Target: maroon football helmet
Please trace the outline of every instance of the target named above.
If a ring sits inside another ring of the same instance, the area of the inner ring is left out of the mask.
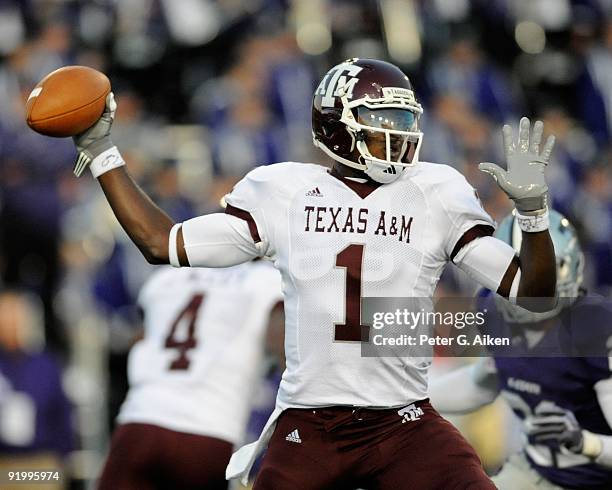
[[[363,171],[374,180],[383,183],[389,183],[398,178],[403,168],[416,164],[422,139],[418,123],[422,108],[416,99],[409,78],[395,65],[379,60],[353,58],[335,66],[325,75],[315,92],[313,100],[312,117],[313,142],[335,161]]]

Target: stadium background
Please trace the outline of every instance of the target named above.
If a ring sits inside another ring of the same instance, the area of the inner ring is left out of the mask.
[[[217,209],[220,197],[252,167],[285,160],[322,161],[310,141],[310,100],[317,81],[330,66],[352,56],[382,58],[400,65],[410,76],[425,110],[421,123],[425,136],[420,159],[453,165],[476,187],[486,208],[497,221],[510,210],[510,203],[489,177],[477,171],[478,161],[502,161],[500,128],[504,122],[516,123],[522,114],[541,119],[558,140],[547,175],[554,205],[577,225],[586,256],[585,287],[608,296],[612,282],[612,191],[610,134],[612,129],[612,0],[94,0],[90,1],[0,0],[0,288],[25,292],[25,303],[0,301],[0,367],[10,365],[15,336],[23,358],[33,360],[29,368],[0,369],[0,466],[21,458],[39,458],[46,467],[56,458],[63,460],[73,488],[86,488],[96,476],[105,451],[113,419],[126,390],[125,358],[139,324],[134,302],[138,289],[152,270],[119,227],[94,180],[88,175],[78,180],[70,172],[75,153],[71,141],[43,137],[30,131],[24,124],[24,102],[35,83],[53,69],[70,64],[90,65],[110,75],[119,108],[112,135],[136,179],[174,219],[180,220]],[[458,421],[493,471],[514,433],[507,412],[498,406]],[[26,373],[37,381],[30,384],[30,404],[49,415],[37,419],[27,410],[1,408],[11,394],[11,379]],[[473,286],[452,272],[443,279],[438,294],[469,294]],[[52,406],[37,392],[43,384],[58,392]],[[259,402],[264,412],[274,390],[269,386]],[[438,366],[442,371],[457,362],[445,358]]]

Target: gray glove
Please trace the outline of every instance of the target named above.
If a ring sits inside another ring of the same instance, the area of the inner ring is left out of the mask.
[[[550,402],[542,402],[537,406],[533,415],[526,418],[524,422],[526,433],[530,443],[550,446],[558,450],[563,447],[577,454],[581,453],[583,446],[584,437],[581,428],[574,415],[571,411],[564,409]]]
[[[507,171],[493,163],[485,162],[479,164],[479,169],[493,176],[499,186],[515,204],[516,209],[522,214],[527,215],[540,213],[546,208],[548,187],[544,177],[544,170],[549,161],[555,141],[554,135],[549,136],[541,153],[540,146],[543,130],[543,123],[536,120],[530,140],[530,120],[524,116],[520,121],[518,147],[513,142],[512,128],[505,124],[502,130],[504,148],[507,164]]]
[[[110,138],[111,127],[114,120],[117,105],[114,99],[114,95],[111,91],[107,96],[105,109],[99,120],[92,126],[80,134],[73,136],[73,140],[76,146],[78,153],[74,166],[74,173],[78,178],[95,157],[114,146]]]

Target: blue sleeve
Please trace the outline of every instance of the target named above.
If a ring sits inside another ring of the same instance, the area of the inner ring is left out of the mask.
[[[610,358],[612,350],[612,302],[600,297],[588,297],[579,299],[576,305],[570,308],[570,312],[566,320],[569,330],[572,334],[573,347],[576,355],[585,357],[585,361],[589,367],[589,373],[593,378],[594,383],[602,379],[609,378],[612,374],[610,367]]]
[[[481,312],[483,314],[484,322],[479,328],[481,334],[486,334],[493,335],[500,329],[497,320],[497,315],[498,315],[494,299],[495,293],[486,288],[482,288],[476,293],[475,300],[475,313]]]
[[[475,301],[475,306],[478,311],[482,311],[488,307],[489,298],[494,294],[488,289],[482,288],[476,292],[474,303]]]
[[[610,378],[612,377],[612,373],[610,363],[610,358],[606,357],[591,357],[585,359],[588,367],[589,374],[592,375],[593,385],[599,381]]]

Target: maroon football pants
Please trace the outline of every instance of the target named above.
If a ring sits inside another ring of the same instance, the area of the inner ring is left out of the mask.
[[[214,438],[172,431],[153,425],[132,423],[119,426],[113,434],[110,451],[98,484],[99,490],[116,490],[197,489],[224,490],[228,487],[225,478],[225,470],[232,453],[232,443]]]
[[[263,460],[260,472],[255,482],[254,490],[320,490],[324,489],[351,490],[356,488],[388,490],[425,490],[496,489],[483,470],[478,456],[454,426],[440,416],[426,400],[414,404],[414,408],[398,414],[399,409],[372,410],[337,407],[318,409],[288,409],[280,416]]]

